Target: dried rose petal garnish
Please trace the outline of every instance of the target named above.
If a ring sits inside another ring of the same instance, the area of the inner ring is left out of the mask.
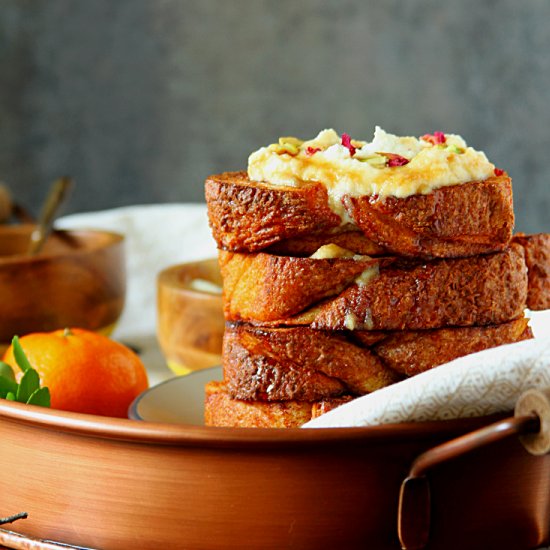
[[[352,144],[350,135],[343,133],[342,136],[341,140],[341,144],[349,150],[351,156],[355,155],[356,149]]]
[[[435,134],[426,134],[421,137],[421,139],[434,145],[442,144],[446,143],[446,137],[444,133],[442,132],[437,131],[433,133]]]
[[[311,156],[320,151],[321,151],[321,148],[308,146],[306,150],[306,155]]]
[[[499,168],[495,168],[494,171],[494,175],[498,177],[498,176],[502,176],[505,172],[504,170]]]
[[[393,167],[402,166],[408,164],[410,160],[400,155],[392,153],[379,152],[377,154],[385,156],[388,160],[386,165],[389,167]]]

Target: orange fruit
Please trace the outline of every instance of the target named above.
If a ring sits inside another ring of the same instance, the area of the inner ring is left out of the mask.
[[[19,338],[20,344],[31,365],[39,374],[41,385],[49,388],[51,396],[51,408],[56,409],[84,413],[118,417],[127,417],[128,407],[135,397],[149,386],[145,368],[139,357],[125,346],[97,333],[77,328],[73,328],[46,333],[33,333]],[[13,352],[13,346],[9,346],[2,360],[12,366],[18,380],[23,375],[16,363]]]

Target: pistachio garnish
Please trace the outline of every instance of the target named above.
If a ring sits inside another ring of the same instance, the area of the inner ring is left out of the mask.
[[[279,145],[283,145],[290,144],[295,146],[299,148],[303,143],[303,141],[298,138],[290,136],[286,136],[288,137],[280,137],[279,140]]]
[[[379,155],[374,155],[376,156],[372,156],[364,158],[360,158],[356,157],[359,161],[366,162],[371,165],[377,167],[382,167],[386,166],[387,161],[386,157]]]
[[[296,156],[300,150],[296,145],[290,143],[286,143],[282,144],[278,143],[279,144],[271,144],[268,148],[268,150],[276,153],[280,155],[283,154],[288,154],[292,156]]]

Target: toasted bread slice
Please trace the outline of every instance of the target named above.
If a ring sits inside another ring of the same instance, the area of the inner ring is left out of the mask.
[[[363,395],[400,380],[404,376],[411,376],[477,351],[533,337],[526,318],[522,317],[507,323],[482,327],[470,327],[426,330],[422,331],[377,332],[365,331],[348,332],[322,331],[303,327],[283,328],[262,328],[244,324],[226,326],[223,353],[224,379],[230,396],[237,399],[267,401],[301,400],[310,401],[343,395]]]
[[[326,189],[320,185],[312,184],[299,187],[272,186],[265,184],[256,185],[249,180],[246,172],[228,172],[211,176],[206,180],[205,191],[210,227],[219,248],[236,251],[257,251],[280,241],[340,226],[340,218],[328,207],[328,195]]]
[[[425,195],[414,195],[404,198],[387,197],[383,200],[375,200],[371,197],[345,197],[344,202],[349,214],[367,238],[397,254],[415,257],[457,257],[488,253],[504,249],[511,239],[514,221],[511,179],[506,175],[490,177],[486,180],[439,188]]]
[[[362,395],[393,383],[401,378],[396,372],[386,367],[382,361],[368,349],[346,339],[345,335],[334,332],[318,331],[303,327],[266,329],[243,324],[234,325],[227,324],[224,336],[223,356],[224,377],[230,396],[238,399],[272,401],[291,400],[312,401],[330,397],[337,397],[345,394]]]
[[[498,251],[506,247],[511,237],[514,220],[511,181],[505,173],[480,182],[472,182],[439,188],[427,194],[400,198],[390,197],[383,199],[371,196],[344,198],[343,203],[351,218],[369,240],[399,255],[419,257],[458,257]],[[329,209],[327,191],[322,185],[309,183],[299,187],[280,186],[250,181],[246,172],[228,172],[211,176],[206,181],[205,188],[210,226],[220,249],[245,252],[257,252],[282,241],[337,228],[341,223],[340,217]]]
[[[406,376],[412,376],[428,370],[457,358],[476,352],[506,344],[522,341],[534,337],[525,317],[521,317],[515,320],[497,325],[436,329],[431,330],[389,333],[386,338],[372,347],[372,351],[383,363]],[[353,335],[360,340],[364,333],[358,332]]]
[[[367,257],[361,259],[341,258],[319,259],[279,256],[264,253],[246,254],[219,251],[219,263],[223,280],[224,306],[227,320],[254,319],[261,321],[276,321],[302,311],[311,305],[325,298],[337,295],[350,285],[366,270],[379,267],[380,260]]]
[[[263,253],[243,254],[221,251],[219,256],[224,285],[224,312],[227,321],[245,321],[256,325],[277,326],[309,325],[313,328],[329,330],[414,330],[446,327],[498,324],[520,317],[525,306],[527,293],[527,273],[523,250],[519,245],[513,244],[503,252],[466,258],[437,260],[422,263],[346,258],[324,259],[278,257]]]
[[[271,403],[232,399],[227,392],[224,383],[216,381],[207,384],[205,390],[205,425],[219,427],[262,428],[286,428],[299,427],[310,420],[319,416],[351,400],[351,395],[334,399],[326,399],[314,402],[299,401],[269,402]]]
[[[513,241],[519,244],[524,248],[525,254],[525,258],[528,270],[528,284],[527,307],[532,310],[539,310],[550,309],[550,234],[537,234],[531,235],[519,234],[514,237]]]

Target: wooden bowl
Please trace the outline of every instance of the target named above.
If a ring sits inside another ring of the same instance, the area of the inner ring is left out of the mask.
[[[126,285],[125,261],[122,236],[114,233],[91,230],[55,231],[48,239],[42,252],[31,258],[26,253],[33,225],[0,225],[0,299],[2,310],[0,317],[0,345],[7,346],[14,334],[21,335],[38,331],[48,331],[71,326],[107,332],[113,327],[123,309]]]
[[[54,411],[0,400],[0,457],[1,517],[26,511],[29,517],[6,527],[23,535],[105,550],[134,548],[167,550],[179,548],[238,549],[324,548],[398,550],[397,517],[399,488],[413,460],[424,450],[485,424],[488,418],[346,429],[235,429],[163,424],[114,419]],[[515,436],[454,459],[429,471],[432,507],[429,550],[533,549],[548,543],[550,520],[550,456],[529,456]],[[0,544],[10,542],[14,536],[0,531]]]
[[[200,261],[176,265],[163,270],[158,276],[157,285],[157,338],[168,365],[174,373],[179,375],[220,364],[224,322],[222,306],[221,289],[222,282],[217,259],[209,259]],[[214,292],[218,287],[220,292]]]

